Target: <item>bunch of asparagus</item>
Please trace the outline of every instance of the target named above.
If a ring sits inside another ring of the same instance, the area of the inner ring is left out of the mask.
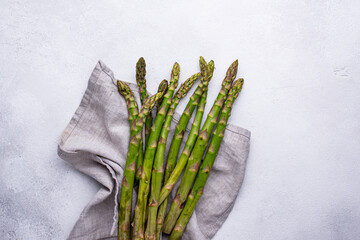
[[[204,58],[200,56],[200,72],[193,75],[183,82],[177,91],[180,72],[180,67],[178,63],[174,64],[169,83],[165,79],[160,83],[157,94],[149,97],[146,88],[146,64],[144,59],[140,58],[136,66],[136,79],[139,87],[142,106],[139,108],[130,87],[122,81],[117,81],[119,93],[125,98],[128,110],[130,129],[130,142],[122,182],[119,209],[118,239],[159,239],[162,233],[170,234],[170,239],[180,239],[203,191],[208,177],[220,147],[233,104],[243,86],[243,79],[234,80],[236,76],[238,64],[237,60],[231,64],[222,83],[220,91],[202,127],[201,124],[204,113],[209,83],[213,75],[214,67],[214,61],[207,63]],[[199,78],[200,82],[190,99],[176,127],[167,158],[164,164],[167,140],[173,116],[180,100],[184,98]],[[184,171],[179,188],[167,214],[168,196]],[[138,184],[138,191],[136,205],[132,220],[132,196],[134,184]],[[184,134],[188,124],[196,108],[195,117],[189,134],[185,142]],[[153,120],[152,110],[156,105],[158,110]],[[185,145],[179,157],[180,145],[184,141]],[[145,137],[143,140],[143,130],[145,126]],[[164,174],[164,165],[166,165]]]

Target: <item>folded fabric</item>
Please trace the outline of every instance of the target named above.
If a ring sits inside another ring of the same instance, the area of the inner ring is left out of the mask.
[[[58,155],[64,160],[72,164],[75,168],[99,182],[102,186],[83,211],[71,232],[68,239],[116,239],[117,233],[118,208],[120,187],[129,143],[129,128],[127,107],[124,99],[118,92],[115,79],[111,70],[103,62],[99,61],[91,74],[86,91],[78,108],[62,135],[58,148]],[[249,150],[250,131],[229,124],[225,132],[225,136],[201,198],[184,232],[183,239],[194,239],[199,240],[212,238],[224,222],[233,207],[244,177],[246,162]],[[169,135],[171,140],[180,115],[175,113]],[[137,85],[129,83],[138,103],[139,101],[139,93]],[[173,198],[176,191],[175,187],[170,198]],[[133,199],[135,203],[136,191],[134,190]],[[191,124],[189,124],[186,134],[190,131]],[[170,141],[167,144],[169,149]]]

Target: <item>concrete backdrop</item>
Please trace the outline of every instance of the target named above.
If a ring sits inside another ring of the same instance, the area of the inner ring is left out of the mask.
[[[251,148],[244,183],[232,212],[214,239],[244,239],[249,240],[272,239],[360,239],[360,96],[360,2],[355,0],[297,1],[252,1],[180,1],[173,3],[162,1],[87,1],[71,0],[55,1],[35,0],[29,1],[1,0],[0,14],[0,239],[65,239],[82,210],[98,189],[97,183],[76,171],[57,156],[56,150],[60,135],[77,107],[87,85],[88,78],[98,59],[103,60],[114,72],[117,78],[135,82],[134,72],[136,60],[142,55],[147,60],[149,88],[153,93],[162,79],[168,78],[172,64],[176,61],[180,62],[182,79],[198,70],[198,59],[200,55],[215,61],[216,68],[210,88],[209,103],[214,100],[227,67],[234,59],[239,58],[239,76],[246,78],[244,89],[235,105],[230,122],[252,131]],[[180,112],[185,106],[184,102],[179,107]]]

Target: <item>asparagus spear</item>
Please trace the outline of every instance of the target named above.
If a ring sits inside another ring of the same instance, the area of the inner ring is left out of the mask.
[[[146,73],[146,65],[145,61],[143,57],[140,57],[136,65],[136,77],[137,85],[139,86],[141,102],[144,103],[146,99],[147,97],[148,99],[148,95],[146,87],[146,81],[145,77]]]
[[[130,88],[127,84],[121,81],[117,81],[117,83],[118,89],[120,94],[125,98],[128,110],[128,117],[130,125],[131,126],[133,122],[133,120],[137,118],[138,114],[138,106],[135,100],[133,93]],[[136,163],[136,165],[137,173],[141,168],[143,160],[143,142],[141,138],[139,145],[139,149],[138,156]],[[132,138],[136,133],[136,129],[130,129],[130,138]],[[150,111],[149,116],[151,113]],[[137,175],[136,178],[138,179]]]
[[[226,76],[222,84],[222,88],[219,93],[217,98],[214,103],[201,130],[192,152],[189,158],[183,177],[181,181],[180,186],[174,199],[172,203],[168,214],[165,219],[163,231],[169,234],[175,225],[176,221],[180,214],[193,182],[195,178],[202,158],[213,130],[217,122],[218,117],[232,83],[236,75],[238,62],[237,63],[237,59],[229,68],[227,72]]]
[[[170,176],[175,166],[180,147],[187,125],[196,106],[198,106],[203,93],[204,85],[206,89],[208,84],[212,76],[212,72],[214,68],[214,64],[212,60],[209,64],[212,70],[210,76],[206,77],[207,65],[204,59],[200,56],[200,65],[202,78],[200,83],[191,97],[176,127],[170,148],[166,165],[166,169],[164,179],[164,183],[166,183]],[[167,206],[167,197],[161,204],[158,211],[157,223],[156,234],[156,239],[160,239]],[[206,96],[204,96],[202,101],[206,100]],[[191,145],[190,140],[186,145]],[[193,132],[197,132],[194,129]],[[203,105],[204,101],[201,105]]]
[[[158,93],[150,98],[146,99],[136,119],[135,118],[130,126],[134,134],[130,141],[129,148],[126,161],[122,183],[121,194],[119,208],[119,230],[118,239],[130,239],[130,226],[131,204],[133,187],[135,174],[136,164],[136,160],[138,156],[139,144],[141,139],[141,135],[144,123],[146,117],[159,99],[163,93]]]
[[[201,72],[202,78],[200,83],[191,97],[176,127],[174,134],[169,151],[166,168],[165,177],[165,181],[167,180],[171,173],[176,163],[177,158],[183,137],[185,131],[192,114],[196,107],[199,103],[201,96],[203,92],[204,85],[210,81],[211,77],[207,77],[205,76],[207,65],[204,59],[201,57],[200,63],[201,68]],[[211,64],[213,65],[213,61]]]
[[[136,166],[136,179],[139,180],[140,180],[141,176],[143,161],[143,141],[140,142],[139,150],[139,154]],[[157,103],[157,105],[160,105],[166,92],[168,87],[168,83],[167,80],[163,80],[159,85],[158,89],[158,93],[162,93],[162,96]],[[145,132],[146,130],[146,123],[145,125]],[[146,118],[147,121],[150,118]],[[149,114],[150,117],[151,113],[151,111]]]
[[[117,84],[118,90],[121,95],[125,98],[127,106],[128,112],[128,117],[130,125],[132,124],[134,119],[137,118],[139,112],[138,111],[138,106],[135,100],[134,95],[129,86],[125,83],[119,80],[118,79]],[[133,137],[136,132],[136,129],[130,129],[130,138]]]
[[[162,104],[155,119],[155,123],[152,126],[148,144],[145,153],[142,172],[139,184],[137,203],[136,202],[134,221],[134,228],[133,235],[134,239],[144,239],[144,230],[146,207],[152,168],[158,140],[164,121],[164,120],[169,108],[173,94],[178,84],[180,68],[178,63],[175,63],[172,70],[171,78],[169,86],[167,92],[164,97]]]
[[[202,196],[205,185],[219,150],[224,134],[227,123],[231,113],[232,106],[234,102],[239,94],[242,88],[244,80],[242,79],[237,79],[234,83],[230,91],[219,119],[220,119],[218,124],[213,134],[211,142],[208,150],[201,165],[199,172],[191,192],[187,200],[184,208],[170,236],[170,240],[180,239],[200,197]]]
[[[194,121],[184,148],[176,165],[169,178],[164,185],[162,189],[160,194],[160,198],[159,202],[161,203],[167,198],[181,174],[188,160],[197,138],[198,137],[201,123],[204,112],[207,96],[207,89],[210,78],[211,78],[214,67],[214,65],[211,60],[207,66],[208,77],[206,75],[207,81],[204,82],[203,91],[197,111],[195,117]],[[200,64],[206,65],[205,59],[200,58]]]
[[[158,88],[158,92],[164,92],[164,93],[163,97],[159,100],[157,104],[158,108],[160,107],[163,101],[164,97],[165,94],[168,88],[168,81],[164,79],[159,85]]]
[[[158,92],[161,91],[166,92],[168,88],[168,82],[167,80],[163,80],[160,84],[158,88]],[[146,221],[147,223],[147,217],[148,211],[145,210],[143,214],[144,214],[143,219],[144,224]],[[158,111],[162,103],[164,96],[157,102],[158,109]],[[143,201],[147,202],[147,198],[149,191],[150,183],[147,187],[145,197],[146,195],[146,199]],[[139,173],[139,178],[138,178],[139,180],[141,176],[141,172],[140,170],[137,174]]]
[[[168,82],[167,80],[163,80],[159,85],[158,90],[158,92],[164,92],[164,94],[165,94],[168,88]],[[141,161],[141,165],[137,170],[136,176],[137,180],[140,180],[142,172],[142,163]],[[158,111],[163,101],[164,96],[158,101],[157,105],[157,109]],[[144,224],[147,220],[147,213],[149,213],[145,210],[143,214],[144,214],[143,219]],[[144,192],[146,192],[145,196],[148,196],[149,189],[149,185],[148,184],[146,191]],[[147,202],[147,198],[143,201]]]
[[[203,91],[204,81],[206,81],[205,74],[207,65],[205,61],[202,57],[200,57],[205,64],[200,64],[201,70],[201,74],[202,78],[200,83],[191,97],[176,127],[172,141],[169,151],[169,154],[167,162],[167,168],[166,166],[167,173],[171,173],[172,169],[167,169],[173,167],[171,165],[176,163],[177,158],[184,133],[186,129],[188,123],[195,108],[198,104]]]
[[[151,239],[155,240],[156,236],[156,219],[157,215],[159,194],[161,189],[161,184],[163,172],[163,164],[165,156],[165,151],[167,139],[170,128],[171,122],[177,106],[182,98],[185,97],[195,82],[200,76],[202,74],[198,73],[193,75],[184,82],[177,91],[173,98],[160,135],[157,148],[153,166],[153,170],[151,178],[151,191],[149,207],[147,227],[145,237],[145,239]]]
[[[140,94],[140,98],[142,105],[144,102],[148,97],[145,75],[146,75],[146,65],[145,61],[143,57],[140,57],[136,65],[136,81],[139,88]],[[138,158],[136,162],[136,170],[137,170],[142,167],[141,166],[143,161],[143,138],[141,134],[141,141],[140,139]],[[150,128],[151,126],[152,120],[151,111],[146,118],[145,121],[145,133],[146,135],[146,130],[148,125],[150,124]]]
[[[136,65],[136,81],[140,91],[140,98],[142,103],[144,103],[145,99],[148,98],[145,75],[146,75],[146,65],[145,61],[143,57],[140,57]],[[146,133],[149,132],[149,131],[152,125],[152,118],[151,114],[148,115],[145,121],[145,146],[146,146],[149,134]]]

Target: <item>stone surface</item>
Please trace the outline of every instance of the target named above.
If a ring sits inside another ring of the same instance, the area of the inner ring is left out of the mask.
[[[230,122],[252,130],[251,150],[245,180],[232,213],[214,239],[359,239],[360,205],[360,120],[360,16],[360,2],[355,0],[293,1],[180,1],[173,3],[154,1],[42,1],[38,0],[26,1],[2,0],[0,11],[0,197],[0,239],[65,239],[83,208],[98,189],[97,183],[76,171],[56,156],[56,147],[62,132],[78,105],[86,87],[88,78],[98,59],[103,60],[114,72],[119,79],[135,82],[135,64],[140,55],[146,58],[150,92],[154,92],[162,79],[168,78],[174,60],[180,63],[182,80],[198,70],[198,58],[202,54],[207,60],[214,59],[216,68],[209,90],[209,103],[213,102],[227,67],[234,59],[239,58],[239,76],[245,77],[245,86],[235,106]],[[185,101],[178,106],[180,111],[185,107]]]

